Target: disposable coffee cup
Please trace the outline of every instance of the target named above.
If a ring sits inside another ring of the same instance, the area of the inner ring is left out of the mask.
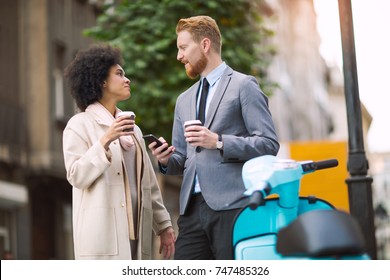
[[[203,125],[201,121],[199,120],[188,120],[190,121],[186,121],[184,124],[184,128],[186,128],[190,126],[197,125],[203,126],[201,125]]]
[[[117,117],[123,116],[127,116],[129,119],[134,120],[135,118],[135,113],[132,111],[121,111],[123,112],[119,112],[117,115]],[[127,130],[123,130],[126,132],[133,131],[133,129],[125,129]]]

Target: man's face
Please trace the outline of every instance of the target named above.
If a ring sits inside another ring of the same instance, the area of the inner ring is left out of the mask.
[[[207,65],[208,61],[207,57],[204,54],[201,48],[201,45],[195,42],[192,38],[191,34],[187,31],[183,31],[178,33],[177,40],[177,45],[178,51],[177,58],[181,63],[185,64],[186,73],[190,78],[194,79],[204,71]]]

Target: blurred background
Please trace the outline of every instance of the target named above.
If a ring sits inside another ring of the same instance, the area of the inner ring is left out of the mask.
[[[68,120],[77,112],[63,77],[64,69],[79,50],[98,42],[106,42],[122,49],[126,74],[131,81],[132,97],[121,105],[121,109],[135,110],[137,123],[145,134],[153,133],[170,141],[173,113],[176,97],[194,81],[187,78],[182,64],[176,61],[176,40],[175,27],[179,18],[206,13],[216,19],[223,36],[223,59],[235,69],[255,76],[264,92],[269,96],[269,103],[282,147],[279,156],[302,160],[339,159],[339,168],[303,178],[301,195],[313,194],[328,200],[339,209],[348,211],[349,207],[347,184],[348,135],[337,0],[211,0],[207,1],[163,0],[142,0],[126,1],[104,0],[0,0],[0,255],[2,259],[44,260],[55,259],[73,259],[72,228],[72,188],[66,180],[62,151],[62,132]],[[352,1],[361,99],[362,129],[366,145],[365,149],[369,162],[369,174],[374,180],[372,184],[376,243],[378,259],[390,259],[390,138],[386,123],[387,103],[389,96],[381,85],[386,79],[383,66],[389,65],[385,47],[388,40],[385,30],[385,12],[390,8],[386,0],[375,0],[364,6],[360,0]],[[175,222],[178,214],[178,199],[181,177],[158,176],[166,205]]]

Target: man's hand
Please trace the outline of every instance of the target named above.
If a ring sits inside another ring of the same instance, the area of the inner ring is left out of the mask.
[[[162,165],[167,166],[169,158],[175,150],[176,149],[172,146],[169,146],[168,144],[163,137],[160,137],[159,140],[164,144],[157,148],[155,147],[157,142],[154,142],[148,145],[149,149],[153,152],[152,153]],[[167,148],[166,152],[162,150],[166,149]]]
[[[185,131],[184,135],[186,139],[187,142],[191,145],[195,147],[199,146],[204,148],[211,149],[216,149],[216,144],[218,140],[218,134],[215,133],[206,128],[207,127],[197,125],[193,125],[186,128],[185,127]]]

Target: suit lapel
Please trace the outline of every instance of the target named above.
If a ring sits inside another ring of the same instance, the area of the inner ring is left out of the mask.
[[[230,82],[233,71],[230,67],[227,67],[223,74],[222,73],[221,79],[216,90],[207,113],[205,126],[209,128],[215,116],[216,112],[225,93]]]

